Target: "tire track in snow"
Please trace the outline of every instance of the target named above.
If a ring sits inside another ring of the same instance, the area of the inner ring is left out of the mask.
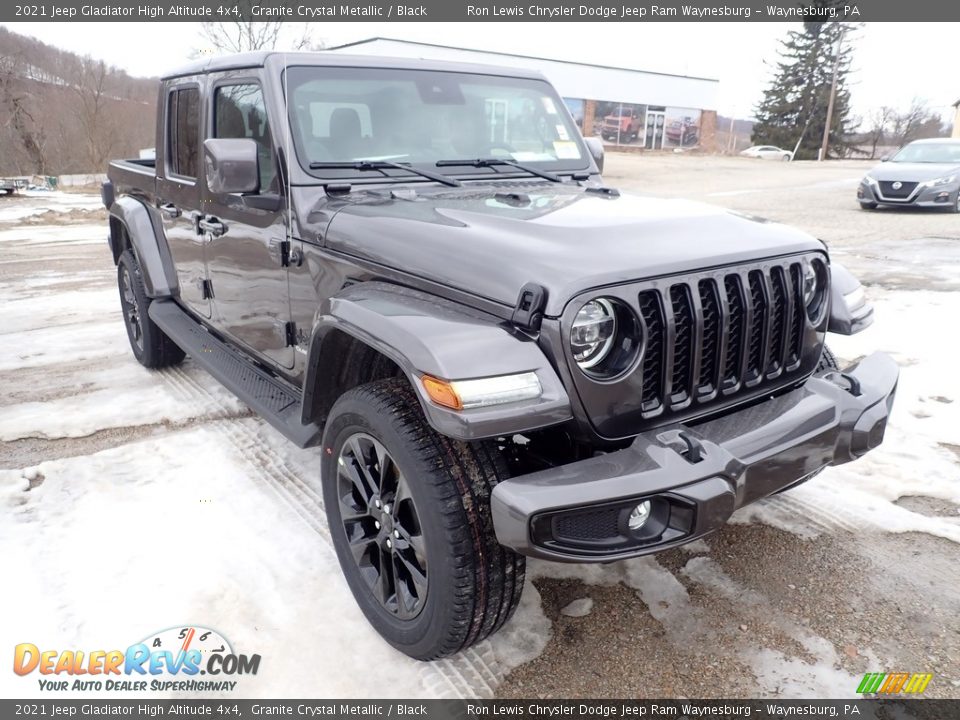
[[[334,553],[320,490],[301,477],[299,473],[250,426],[254,421],[264,428],[266,422],[258,418],[237,419],[228,417],[215,420],[209,426],[226,440],[237,452],[242,459],[258,470],[258,478],[262,478],[273,494],[313,531],[317,533]],[[423,686],[436,697],[443,699],[491,698],[506,674],[500,665],[488,640],[484,641],[450,658],[424,663],[421,675]],[[159,374],[173,393],[185,401],[202,401],[219,409],[226,409],[224,402],[179,367],[162,370]]]

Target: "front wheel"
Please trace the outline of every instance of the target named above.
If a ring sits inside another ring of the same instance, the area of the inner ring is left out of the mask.
[[[877,203],[873,202],[864,202],[860,201],[859,203],[861,210],[874,210],[878,207]]]
[[[507,472],[496,445],[490,442],[461,443],[436,433],[426,421],[416,395],[404,378],[394,378],[359,386],[342,395],[333,406],[324,431],[322,469],[324,502],[332,539],[343,573],[359,607],[373,627],[395,648],[416,659],[429,660],[451,655],[494,633],[508,620],[518,604],[524,583],[524,558],[497,544],[490,509],[490,491]]]

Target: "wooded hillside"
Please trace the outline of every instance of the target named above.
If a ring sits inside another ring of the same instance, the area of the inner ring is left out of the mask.
[[[139,149],[155,146],[155,114],[158,80],[154,78],[135,78],[98,60],[70,53],[0,27],[0,175],[50,175],[105,172],[110,158],[136,156]]]

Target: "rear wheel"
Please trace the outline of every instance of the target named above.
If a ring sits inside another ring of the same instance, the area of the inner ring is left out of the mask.
[[[786,153],[782,156],[782,161],[787,162],[788,162],[792,159],[791,158],[790,154]]]
[[[128,249],[121,254],[118,264],[118,280],[121,308],[131,348],[136,359],[144,366],[150,368],[162,368],[180,363],[186,355],[149,317],[148,308],[152,300],[146,295],[141,270],[134,254]]]
[[[490,493],[498,481],[506,476],[506,467],[496,445],[489,442],[464,443],[438,434],[425,421],[417,396],[403,378],[392,378],[354,388],[339,398],[332,409],[324,431],[322,466],[324,503],[334,546],[346,579],[358,605],[373,627],[394,647],[412,657],[427,660],[452,655],[497,631],[514,612],[523,588],[525,559],[496,543],[490,508]]]

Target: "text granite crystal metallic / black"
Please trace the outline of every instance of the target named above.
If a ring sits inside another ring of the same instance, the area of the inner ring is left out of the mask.
[[[318,446],[317,470],[333,544],[357,604],[386,640],[413,657],[430,659],[454,653],[497,631],[515,610],[523,585],[524,555],[574,562],[610,561],[675,547],[721,528],[736,508],[804,482],[828,466],[855,460],[881,443],[899,375],[895,362],[878,352],[842,370],[824,344],[828,332],[851,334],[870,325],[874,313],[859,282],[831,259],[823,242],[791,228],[684,200],[629,196],[603,183],[603,145],[582,137],[556,91],[537,73],[492,67],[338,55],[257,53],[202,61],[162,79],[155,160],[114,160],[102,191],[133,354],[149,369],[174,365],[189,356],[300,447]]]

